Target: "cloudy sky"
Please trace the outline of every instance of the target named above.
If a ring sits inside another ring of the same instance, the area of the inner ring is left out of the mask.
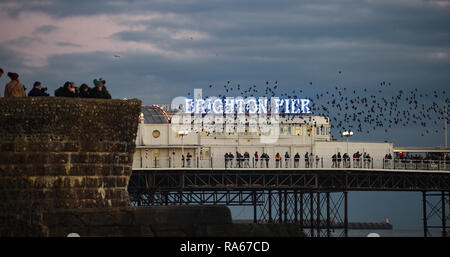
[[[39,80],[52,92],[66,81],[73,81],[78,85],[85,82],[91,85],[94,78],[102,77],[106,79],[108,88],[114,98],[139,98],[146,104],[168,104],[175,96],[185,96],[195,88],[203,88],[207,94],[216,95],[223,93],[223,86],[227,81],[245,86],[256,85],[263,90],[266,81],[278,81],[280,90],[304,89],[304,94],[315,94],[338,86],[353,89],[366,88],[376,90],[382,80],[393,84],[386,91],[411,90],[416,88],[423,91],[450,89],[450,0],[361,0],[323,1],[307,0],[301,1],[229,0],[225,1],[209,0],[154,0],[114,1],[110,0],[74,1],[0,0],[0,68],[20,74],[21,80],[29,90],[33,82]],[[368,139],[393,141],[397,145],[443,145],[442,123],[438,125],[439,132],[425,137],[417,137],[419,127],[394,128],[388,133],[373,132]],[[5,75],[0,80],[0,90],[2,95],[7,79]],[[363,135],[354,139],[367,139],[368,135]]]

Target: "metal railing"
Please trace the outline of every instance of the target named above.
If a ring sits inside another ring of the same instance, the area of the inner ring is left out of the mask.
[[[322,157],[310,159],[300,158],[281,158],[279,161],[273,158],[265,159],[250,157],[252,158],[210,158],[204,159],[197,157],[193,157],[184,159],[170,158],[158,158],[146,159],[142,161],[140,167],[133,168],[198,168],[221,169],[238,169],[242,168],[255,169],[284,169],[288,168],[301,169],[309,168],[364,169],[385,169],[408,170],[450,170],[450,160],[425,160],[403,159],[386,159],[362,158],[335,159]]]

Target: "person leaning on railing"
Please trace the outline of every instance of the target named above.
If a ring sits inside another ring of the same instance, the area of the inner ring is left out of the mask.
[[[250,168],[249,164],[250,154],[247,152],[245,152],[244,155],[244,162],[245,168]]]
[[[300,156],[298,152],[297,152],[294,157],[294,168],[299,168],[299,166]]]
[[[344,153],[343,156],[343,167],[345,168],[349,168],[350,166],[350,162],[349,164],[350,159],[347,153]]]
[[[277,152],[275,156],[276,164],[276,168],[279,168],[280,167],[280,163],[281,157],[279,153]]]
[[[289,168],[290,156],[288,152],[286,152],[284,158],[285,156],[285,168]]]
[[[309,163],[310,165],[309,159],[309,155],[307,151],[306,154],[304,156],[305,164],[305,168],[309,168]]]
[[[229,167],[232,168],[233,168],[233,163],[234,155],[230,152],[229,151],[228,157],[229,163]]]
[[[269,162],[270,158],[268,154],[267,153],[263,153],[266,166],[266,168],[269,168]]]
[[[191,156],[190,152],[188,152],[186,157],[187,163],[187,167],[190,168],[191,167],[191,163],[192,155]]]
[[[338,164],[338,168],[342,167],[341,166],[342,158],[340,152],[338,152],[337,159]]]
[[[338,155],[334,154],[332,156],[332,168],[337,168],[337,156]]]
[[[229,158],[227,151],[224,156],[225,164],[225,168],[228,168],[228,164]]]
[[[371,166],[372,160],[372,156],[371,158],[370,154],[367,154],[367,160],[368,164],[367,168],[372,168]]]

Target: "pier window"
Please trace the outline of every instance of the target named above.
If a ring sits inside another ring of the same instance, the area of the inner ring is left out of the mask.
[[[300,126],[295,126],[294,130],[294,134],[292,135],[303,135],[303,128]]]
[[[284,126],[282,127],[281,128],[281,135],[290,135],[291,133],[291,127],[289,126]]]

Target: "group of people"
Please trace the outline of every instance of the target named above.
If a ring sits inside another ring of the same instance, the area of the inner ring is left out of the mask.
[[[358,151],[353,154],[353,168],[370,168],[372,163],[372,158],[369,154],[365,152],[362,154]],[[333,154],[332,157],[332,168],[339,168],[341,167],[341,163],[343,163],[343,168],[350,168],[351,166],[351,162],[350,157],[347,153],[343,153],[342,157],[340,152],[336,153],[338,154]]]
[[[54,95],[58,97],[71,97],[92,98],[96,98],[111,99],[111,96],[106,87],[106,81],[102,78],[93,80],[94,86],[95,87],[91,88],[86,84],[84,82],[79,88],[75,86],[74,82],[67,81],[63,86],[54,91]],[[12,97],[24,97],[27,95],[25,93],[26,89],[19,79],[19,74],[12,72],[8,72],[7,75],[10,79],[10,82],[7,83],[5,88],[4,95],[5,98]],[[33,97],[49,96],[46,87],[42,87],[42,83],[38,81],[33,83],[33,88],[29,91],[28,96]],[[0,76],[1,78],[4,72],[0,67]]]
[[[241,152],[236,152],[236,167],[239,168],[250,168],[249,159],[250,159],[250,155],[247,151],[243,154],[239,153]],[[230,151],[229,153],[225,153],[225,168],[232,167],[233,167],[233,162],[234,156]]]
[[[191,168],[191,164],[192,156],[190,153],[191,152],[188,152],[185,159],[184,154],[182,154],[181,158],[182,162],[182,166],[183,168],[188,167],[186,168]],[[185,162],[186,159],[186,164]]]
[[[236,152],[236,163],[233,167],[233,161],[235,157],[231,152],[227,152],[224,156],[225,160],[225,168],[250,168],[250,155],[247,151],[243,154]],[[254,155],[254,159],[253,167],[269,168],[269,164],[270,156],[265,152],[260,155],[256,151]],[[305,168],[314,168],[314,162],[317,169],[321,160],[318,155],[314,155],[307,152],[305,155]],[[282,157],[280,153],[276,153],[275,158],[275,168],[282,168]],[[284,168],[290,168],[290,156],[287,151],[284,155]],[[294,155],[294,168],[299,168],[300,156],[298,152]]]

